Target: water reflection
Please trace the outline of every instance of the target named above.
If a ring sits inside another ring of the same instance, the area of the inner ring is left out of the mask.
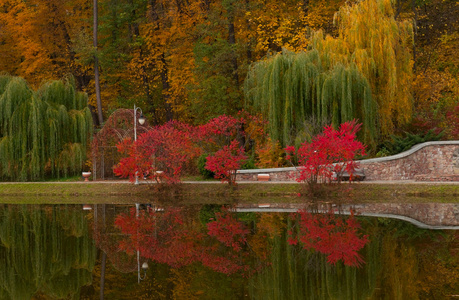
[[[94,243],[90,237],[86,219],[80,211],[68,206],[54,206],[50,207],[34,206],[1,205],[0,214],[0,263],[2,267],[0,273],[0,299],[30,299],[34,296],[54,299],[73,298],[80,298],[81,287],[90,284],[96,259],[96,254]]]
[[[241,212],[215,205],[193,206],[182,208],[148,205],[139,206],[140,210],[132,205],[93,205],[91,210],[83,210],[81,205],[32,206],[0,205],[0,259],[2,266],[0,273],[0,299],[176,299],[444,299],[459,294],[459,232],[451,230],[427,230],[399,220],[383,218],[365,217],[350,218],[332,215],[312,215],[308,212],[297,214],[278,212]],[[138,284],[138,265],[146,260],[149,264],[145,279]],[[353,262],[359,262],[361,267],[355,267]]]

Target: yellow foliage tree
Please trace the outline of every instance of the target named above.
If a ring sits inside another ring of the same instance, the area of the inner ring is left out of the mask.
[[[413,27],[411,21],[395,21],[394,12],[392,0],[364,0],[355,5],[344,5],[336,15],[339,26],[339,33],[338,40],[343,41],[336,46],[341,55],[351,55],[352,60],[370,82],[373,95],[379,106],[379,112],[381,128],[381,133],[385,136],[391,133],[393,129],[408,122],[412,115],[413,103],[411,93],[411,85],[413,78],[413,58],[410,50],[414,42],[413,37]]]

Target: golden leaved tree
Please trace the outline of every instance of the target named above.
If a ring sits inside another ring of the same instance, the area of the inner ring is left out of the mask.
[[[411,116],[412,104],[410,85],[412,80],[412,57],[410,53],[412,42],[412,25],[408,22],[396,22],[390,0],[366,0],[352,6],[344,5],[337,14],[338,37],[325,36],[321,31],[312,32],[308,51],[296,53],[286,52],[269,57],[253,65],[247,77],[245,89],[247,100],[263,112],[270,122],[272,139],[278,139],[284,144],[291,142],[294,136],[300,132],[304,120],[310,117],[330,118],[334,125],[356,118],[363,123],[362,131],[365,142],[375,147],[381,138],[390,134],[394,128],[408,122]]]

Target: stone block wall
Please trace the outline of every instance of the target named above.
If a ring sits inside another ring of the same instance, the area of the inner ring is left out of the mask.
[[[407,180],[430,181],[451,181],[456,180],[459,176],[459,142],[453,141],[451,142],[429,142],[420,144],[405,152],[392,156],[380,158],[364,160],[360,161],[360,168],[364,170],[367,181],[378,180]]]
[[[366,176],[365,181],[394,180],[440,181],[459,181],[459,141],[439,141],[437,142],[428,142],[414,146],[413,148],[407,151],[393,156],[363,160],[359,161],[360,167]],[[274,168],[272,169],[242,170],[237,170],[236,181],[258,181],[258,174],[269,174],[269,181],[293,181],[298,171],[294,168]]]

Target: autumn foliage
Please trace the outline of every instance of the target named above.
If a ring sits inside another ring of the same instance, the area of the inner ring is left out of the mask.
[[[235,171],[240,168],[243,163],[247,158],[245,154],[245,147],[249,148],[264,137],[263,124],[259,118],[242,111],[235,117],[223,115],[210,120],[207,124],[195,126],[176,121],[172,121],[160,126],[155,126],[139,136],[136,142],[129,138],[123,140],[117,145],[118,151],[124,156],[114,170],[115,175],[135,181],[135,176],[145,176],[153,180],[158,180],[157,174],[161,171],[162,181],[173,183],[179,182],[181,177],[188,167],[193,168],[196,160],[201,154],[205,153],[209,155],[207,159],[207,168],[215,173],[216,178],[226,181],[232,186],[235,182]]]
[[[333,211],[323,214],[312,214],[306,211],[299,211],[300,218],[298,231],[294,233],[292,229],[289,232],[290,236],[288,240],[289,244],[296,245],[299,241],[305,249],[313,249],[319,252],[327,255],[327,261],[331,264],[335,264],[341,260],[345,265],[352,266],[359,266],[364,262],[361,256],[358,252],[367,244],[369,240],[367,235],[363,235],[359,232],[360,226],[351,211],[351,216],[345,220],[340,216],[336,216]]]
[[[292,155],[297,154],[299,166],[299,176],[295,179],[299,182],[304,182],[313,185],[320,183],[330,182],[335,178],[339,179],[342,174],[346,172],[351,176],[351,180],[357,165],[354,159],[358,156],[365,155],[365,148],[363,144],[357,140],[357,133],[360,127],[355,120],[343,123],[337,130],[330,126],[325,127],[323,133],[314,137],[311,143],[306,142],[301,145],[296,152],[293,146],[286,147],[287,159],[292,159]]]
[[[248,232],[246,225],[235,218],[235,214],[225,211],[216,215],[216,219],[208,223],[206,232],[190,223],[186,218],[184,210],[176,208],[166,210],[162,212],[151,211],[136,211],[133,207],[129,214],[120,214],[114,224],[127,236],[119,245],[121,250],[126,251],[131,254],[138,250],[142,256],[156,262],[166,264],[177,268],[189,265],[193,263],[200,263],[215,271],[230,275],[238,272],[246,275],[251,273],[253,268],[250,264],[247,243],[245,236]]]
[[[147,176],[154,181],[157,177],[157,171],[162,171],[161,174],[166,181],[173,183],[179,182],[183,169],[188,162],[199,155],[199,151],[192,139],[192,134],[188,126],[180,123],[171,122],[161,126],[157,126],[139,137],[134,144],[131,139],[126,139],[117,145],[118,150],[126,156],[121,160],[114,170],[115,174],[124,178],[128,177],[133,181],[138,174]]]
[[[236,176],[236,171],[240,168],[242,164],[248,157],[244,153],[244,149],[238,145],[240,144],[234,139],[229,146],[225,146],[219,150],[212,156],[207,157],[206,169],[210,170],[211,172],[215,173],[215,178],[218,178],[225,182],[228,182],[230,186],[235,184]]]

